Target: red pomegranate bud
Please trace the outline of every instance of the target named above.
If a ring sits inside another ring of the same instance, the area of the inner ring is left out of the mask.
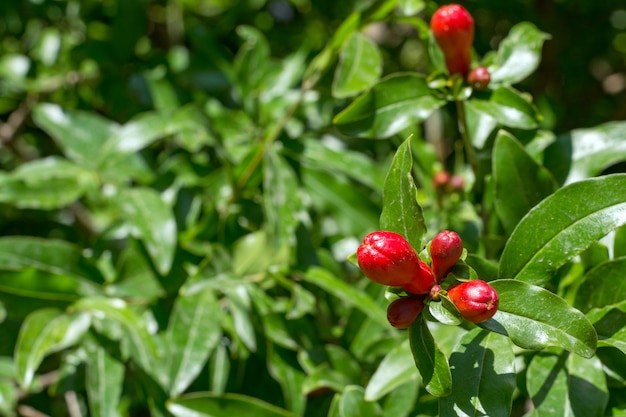
[[[464,187],[464,179],[462,176],[458,175],[453,175],[451,178],[449,183],[452,190],[457,191],[462,191]]]
[[[419,259],[418,265],[414,272],[412,279],[407,283],[403,284],[402,287],[404,289],[409,293],[414,294],[429,294],[431,287],[437,283],[430,267],[426,263]]]
[[[451,179],[451,176],[449,172],[445,171],[440,171],[436,173],[435,173],[432,179],[432,184],[434,188],[439,190],[443,189],[447,187]]]
[[[401,235],[397,233],[388,231],[377,231],[367,235],[357,250],[357,261],[362,272],[371,280],[380,284],[392,286],[401,286],[412,281],[419,270],[421,261],[413,248],[407,240]]]
[[[471,86],[475,89],[480,91],[484,90],[488,87],[490,80],[490,73],[486,67],[477,67],[470,72],[468,76],[468,81]]]
[[[498,309],[499,301],[498,295],[495,289],[485,281],[479,280],[472,280],[450,288],[448,291],[448,296],[464,318],[474,323],[479,323],[487,320],[494,316]]]
[[[424,308],[424,296],[410,296],[397,299],[390,303],[387,309],[387,318],[390,324],[395,328],[404,329],[409,327],[413,323]]]
[[[442,282],[459,259],[463,251],[463,244],[461,239],[457,233],[452,231],[444,230],[436,235],[433,239],[430,246],[430,252],[432,263],[432,270],[438,282]]]
[[[431,29],[436,41],[443,53],[447,69],[452,75],[457,73],[465,77],[469,71],[471,60],[471,55],[470,51],[474,36],[474,20],[467,10],[458,4],[451,4],[440,7],[433,16],[430,23]]]

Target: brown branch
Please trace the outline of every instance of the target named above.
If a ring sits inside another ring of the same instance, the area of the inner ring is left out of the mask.
[[[50,416],[39,411],[32,407],[25,405],[22,405],[18,406],[17,410],[20,415],[24,417],[50,417]]]
[[[13,141],[16,133],[23,124],[30,113],[31,109],[38,99],[38,95],[34,94],[35,95],[28,95],[9,116],[6,122],[0,125],[0,145],[8,144]]]

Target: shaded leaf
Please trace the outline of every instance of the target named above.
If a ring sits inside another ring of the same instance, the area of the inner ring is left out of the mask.
[[[519,142],[508,133],[501,131],[497,136],[493,152],[493,174],[496,212],[508,234],[512,232],[519,222],[530,209],[557,189],[557,185],[549,171],[535,162],[526,152]]]
[[[417,320],[413,323],[409,329],[409,337],[411,350],[413,354],[414,361],[421,376],[426,390],[432,395],[438,397],[443,397],[449,395],[452,389],[452,379],[448,360],[438,347],[430,331],[423,315],[419,315]]]
[[[369,402],[364,399],[364,391],[362,387],[351,385],[346,387],[340,395],[337,405],[335,417],[378,417],[382,416],[382,411],[377,402]]]
[[[587,314],[588,319],[592,322],[595,329],[598,335],[598,346],[610,346],[620,350],[626,356],[626,302],[623,301],[617,304],[606,306],[602,308],[594,309]]]
[[[452,390],[451,395],[440,399],[440,416],[470,416],[483,415],[493,417],[501,416],[506,417],[510,416],[512,405],[513,393],[516,387],[516,377],[514,365],[515,357],[510,340],[506,337],[480,329],[475,329],[464,335],[450,358],[450,366],[452,370]]]
[[[231,394],[217,395],[210,393],[200,392],[184,395],[178,398],[168,401],[167,408],[175,417],[229,417],[240,416],[269,417],[295,417],[295,415],[285,410],[265,402],[259,399],[239,394]]]
[[[626,258],[618,258],[598,265],[587,272],[584,277],[584,281],[580,285],[577,291],[574,305],[583,311],[588,311],[594,308],[599,308],[618,303],[626,299],[626,281],[624,278],[624,271],[626,271]]]
[[[361,137],[376,138],[385,138],[393,135],[405,128],[423,121],[435,110],[443,105],[445,101],[432,95],[432,91],[428,86],[423,76],[411,73],[399,73],[384,78],[367,92],[357,98],[354,102],[335,117],[334,122],[340,130],[349,135]]]
[[[415,367],[412,357],[411,348],[408,339],[389,352],[383,359],[369,381],[365,390],[365,399],[368,401],[376,401],[409,381],[419,380],[419,374]]]
[[[591,357],[595,352],[597,341],[597,335],[591,323],[580,311],[573,308],[561,297],[542,288],[517,280],[497,280],[489,282],[497,291],[499,298],[499,306],[498,311],[492,319],[482,322],[480,326],[490,330],[510,337],[513,342],[522,348],[539,350],[551,346],[559,347],[577,354],[583,357]]]
[[[332,88],[332,93],[334,97],[341,98],[349,97],[359,93],[373,85],[378,79],[382,72],[382,59],[380,53],[376,44],[358,31],[353,33],[342,46],[339,52],[339,63],[335,72]]]
[[[89,343],[86,350],[87,354],[85,377],[85,384],[89,405],[90,415],[97,417],[110,417],[119,416],[118,409],[123,386],[125,368],[123,364],[109,354],[106,349],[94,343]]]
[[[538,285],[544,285],[556,270],[567,262],[569,258],[581,252],[612,230],[626,223],[626,175],[618,174],[576,182],[558,190],[533,208],[520,222],[508,240],[501,257],[499,276],[503,278],[514,278]]]
[[[380,229],[392,231],[400,234],[406,238],[418,253],[424,246],[426,227],[422,208],[417,201],[417,191],[412,174],[412,167],[411,138],[407,138],[396,152],[386,178],[383,193],[383,207],[380,219]]]

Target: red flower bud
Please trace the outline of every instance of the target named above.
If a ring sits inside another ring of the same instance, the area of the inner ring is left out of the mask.
[[[416,252],[407,240],[401,235],[397,233],[388,231],[377,231],[367,235],[357,250],[357,260],[360,268],[364,274],[371,280],[380,284],[392,286],[400,286],[410,282],[414,279],[416,272],[420,270],[420,260]]]
[[[475,89],[480,91],[486,89],[490,81],[490,73],[486,67],[477,67],[470,72],[468,76],[468,81],[471,86]]]
[[[464,318],[474,323],[479,323],[487,320],[494,316],[498,309],[499,299],[496,290],[486,282],[481,280],[474,280],[465,282],[453,287],[448,290],[448,296]]]
[[[462,240],[456,232],[445,230],[436,235],[433,239],[430,246],[430,252],[432,263],[432,270],[438,282],[442,282],[459,259],[463,250]]]
[[[430,267],[419,258],[417,267],[414,271],[413,279],[407,283],[401,285],[408,293],[415,294],[426,294],[430,292],[431,287],[437,283]]]
[[[424,307],[424,296],[410,296],[397,299],[390,303],[387,309],[387,318],[390,324],[394,327],[402,329],[410,327]]]
[[[445,171],[440,171],[436,173],[435,173],[432,179],[432,184],[435,189],[440,190],[441,190],[447,187],[451,179],[451,176],[449,172]]]
[[[474,20],[467,10],[458,4],[451,4],[440,7],[432,17],[430,24],[432,31],[436,41],[443,53],[447,69],[451,75],[457,73],[465,77],[469,71],[471,60],[471,56],[470,51],[474,36]]]

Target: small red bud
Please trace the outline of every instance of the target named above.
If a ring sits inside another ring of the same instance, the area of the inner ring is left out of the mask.
[[[431,299],[436,300],[437,300],[440,298],[440,294],[442,291],[442,287],[438,285],[434,285],[430,290],[430,292],[429,294]]]
[[[402,329],[407,328],[414,322],[424,307],[424,296],[410,296],[397,299],[390,303],[387,309],[387,318],[389,322],[393,327]]]
[[[401,235],[397,233],[388,231],[377,231],[367,235],[357,250],[357,259],[359,266],[362,271],[369,279],[382,285],[399,286],[410,282],[414,279],[416,272],[420,270],[420,260],[416,252],[407,240]]]
[[[463,249],[462,240],[456,232],[445,230],[436,235],[433,239],[430,246],[430,252],[432,263],[432,270],[438,282],[442,282],[461,256]]]
[[[436,284],[435,278],[431,269],[426,263],[419,259],[417,267],[414,271],[413,278],[407,283],[401,285],[408,293],[415,294],[428,294],[432,286]]]
[[[436,173],[435,173],[432,179],[432,184],[435,189],[440,190],[445,189],[448,185],[451,179],[451,176],[449,172],[445,171],[440,171]]]
[[[462,191],[464,187],[464,179],[462,176],[458,175],[453,175],[450,179],[449,184],[453,191]]]
[[[484,90],[488,87],[490,80],[490,74],[487,68],[482,66],[474,69],[469,73],[468,77],[468,81],[471,86],[475,89],[480,91]]]
[[[499,301],[498,295],[495,289],[485,281],[479,280],[471,280],[452,287],[447,292],[448,296],[464,318],[473,323],[479,323],[487,320],[494,316],[498,309]]]
[[[432,17],[430,24],[434,37],[441,50],[442,50],[447,68],[450,74],[458,73],[465,77],[469,71],[471,60],[471,56],[470,51],[474,36],[474,21],[468,10],[457,4],[449,4],[439,8]]]

